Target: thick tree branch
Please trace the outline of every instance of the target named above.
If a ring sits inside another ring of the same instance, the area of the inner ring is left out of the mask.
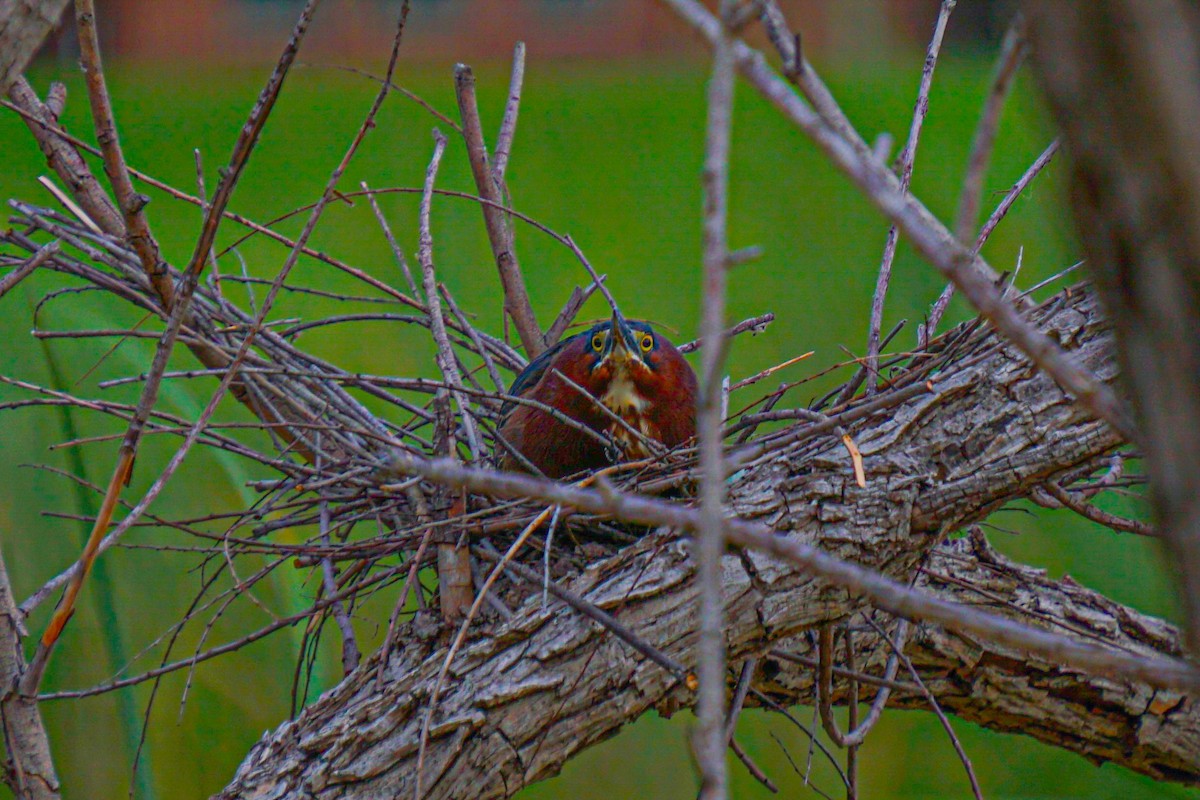
[[[853,423],[851,432],[860,445],[869,479],[867,489],[858,489],[840,440],[831,436],[804,439],[784,448],[767,464],[738,476],[731,486],[731,505],[740,518],[767,522],[786,540],[807,542],[901,580],[915,577],[938,539],[1049,478],[1120,444],[1111,428],[1083,417],[1057,387],[996,335],[978,331],[939,378],[939,395],[918,395],[886,414]],[[508,797],[522,786],[555,773],[568,758],[654,706],[665,712],[694,700],[675,674],[644,658],[595,624],[555,605],[542,609],[539,597],[520,608],[511,623],[477,633],[451,668],[452,679],[433,720],[425,766],[426,797]],[[434,642],[410,635],[384,668],[388,680],[379,686],[373,666],[353,675],[299,718],[269,735],[252,751],[222,798],[305,791],[326,798],[410,793],[422,711],[445,651]],[[593,567],[568,588],[612,614],[650,646],[685,665],[695,664],[696,586],[690,546],[662,532]],[[862,601],[769,557],[748,553],[722,560],[728,648],[732,662],[766,651],[818,623],[843,619],[864,609]],[[1105,379],[1113,378],[1110,342],[1090,297],[1077,293],[1036,313],[1039,328],[1073,344],[1075,357]],[[1082,642],[1108,644],[1108,638],[1059,631]],[[1065,671],[1047,662],[1041,666],[1051,676]]]

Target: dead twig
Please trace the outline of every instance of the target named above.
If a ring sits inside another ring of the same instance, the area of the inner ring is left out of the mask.
[[[949,18],[956,5],[956,0],[942,0],[932,36],[927,51],[907,141],[899,156],[899,192],[908,193],[922,126],[928,110],[929,94],[936,65]],[[877,363],[879,354],[884,305],[889,285],[899,234],[898,227],[894,223],[889,227],[872,302],[866,356],[867,382],[866,395],[873,395],[878,389]]]

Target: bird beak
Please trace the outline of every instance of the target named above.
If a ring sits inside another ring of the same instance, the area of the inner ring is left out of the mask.
[[[610,349],[608,356],[618,365],[641,360],[641,352],[632,329],[619,313],[614,311],[611,322]]]

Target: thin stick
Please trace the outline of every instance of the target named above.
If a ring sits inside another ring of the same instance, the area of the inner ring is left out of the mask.
[[[504,308],[516,327],[527,356],[531,359],[540,354],[545,347],[514,250],[512,231],[507,222],[507,216],[498,206],[502,207],[503,201],[490,168],[475,96],[475,79],[469,66],[458,63],[455,67],[455,86],[468,156],[479,195],[490,203],[481,205],[486,228],[501,280],[505,297]]]
[[[1153,526],[1137,520],[1127,519],[1100,509],[1085,500],[1078,499],[1060,485],[1050,480],[1044,486],[1045,491],[1053,498],[1054,505],[1045,502],[1034,493],[1032,499],[1040,505],[1065,507],[1089,520],[1119,532],[1133,533],[1141,536],[1158,537],[1158,532]]]
[[[505,173],[516,129],[525,67],[526,48],[524,42],[518,41],[514,48],[509,91],[505,111],[496,141],[492,170],[493,178],[498,186],[505,186]]]
[[[375,192],[370,190],[366,181],[362,181],[360,184],[368,199],[370,205],[407,283],[414,298],[420,297],[416,284],[403,251],[396,239],[389,224],[378,203]]]
[[[436,361],[450,388],[450,392],[459,408],[473,460],[479,460],[482,452],[474,418],[466,398],[458,391],[462,388],[462,381],[448,336],[435,274],[432,253],[433,242],[430,225],[430,216],[433,186],[447,141],[441,131],[435,128],[433,132],[435,147],[426,175],[425,192],[422,197],[419,214],[420,238],[418,257],[422,272],[424,292],[431,322],[431,332],[437,348]]]
[[[934,71],[949,18],[956,4],[956,0],[942,0],[939,12],[927,51],[907,141],[899,157],[900,192],[908,193],[922,126],[928,110],[929,95]],[[884,306],[899,235],[898,227],[894,223],[888,230],[872,303],[865,365],[867,369],[866,395],[873,395],[878,389],[877,367]]]
[[[595,291],[600,284],[593,280],[584,290],[576,286],[559,314],[547,330],[544,339],[547,348],[551,347],[559,341],[568,328],[572,324],[582,307]],[[600,275],[599,279],[601,283],[606,279],[607,275]]]
[[[66,208],[78,219],[92,231],[98,235],[103,235],[104,231],[100,227],[91,217],[48,177],[43,175],[38,177],[38,181]]]
[[[1027,52],[1024,17],[1019,11],[1014,16],[1005,34],[993,73],[991,84],[974,136],[955,217],[954,232],[960,242],[967,242],[974,229],[979,210],[984,180],[993,150],[1001,113],[1014,81],[1015,75]]]
[[[1055,138],[1014,184],[982,227],[973,247],[972,255],[977,256],[995,228],[1005,216],[1022,193],[1032,181],[1050,162],[1059,149],[1060,140]],[[920,346],[925,347],[936,333],[936,328],[955,291],[955,282],[950,282],[929,311],[928,320],[920,329],[919,340]]]
[[[344,603],[338,599],[331,607],[342,637],[342,658],[343,676],[348,675],[357,668],[360,660],[360,652],[356,639],[355,633]],[[321,560],[322,584],[325,592],[330,595],[337,594],[337,578],[332,561],[327,557]],[[331,545],[329,530],[330,524],[329,506],[327,501],[321,501],[319,513],[321,540],[327,547]]]
[[[774,321],[775,315],[772,311],[767,313],[749,318],[724,331],[724,338],[729,339],[746,332],[751,332],[754,336],[764,331],[770,323]],[[681,353],[689,353],[697,350],[704,346],[705,340],[701,337],[683,344],[678,347]]]
[[[925,684],[909,658],[903,653],[903,645],[894,640],[873,620],[868,616],[867,620],[889,646],[896,657],[903,663],[913,680],[921,689],[926,699],[945,730],[967,774],[975,799],[984,800],[972,763],[935,697]]]
[[[727,218],[729,159],[734,88],[734,69],[729,32],[722,22],[714,43],[712,76],[709,84],[704,175],[704,265],[703,308],[700,338],[708,344],[703,353],[700,396],[697,408],[697,426],[701,476],[699,483],[700,505],[696,554],[699,591],[699,686],[697,712],[699,722],[693,746],[701,775],[700,800],[725,800],[728,793],[725,754],[727,738],[724,731],[725,653],[721,575],[721,559],[724,552],[723,520],[726,491],[722,428],[723,416],[722,370],[729,343],[724,331],[728,263]],[[720,1],[721,18],[727,22],[736,8],[734,0]]]
[[[59,240],[54,240],[41,247],[30,257],[9,273],[0,278],[0,296],[1,298],[20,282],[30,275],[39,267],[62,249]]]
[[[766,788],[771,792],[775,794],[779,794],[779,788],[753,760],[736,739],[731,739],[729,747],[734,754],[743,764],[749,773]]]

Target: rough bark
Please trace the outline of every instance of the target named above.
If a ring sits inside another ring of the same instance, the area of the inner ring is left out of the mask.
[[[9,88],[23,72],[61,16],[68,0],[0,0],[0,96],[7,94]]]
[[[1020,652],[950,633],[936,626],[922,625],[911,635],[905,651],[944,711],[993,730],[1029,735],[1045,743],[1067,749],[1098,763],[1111,762],[1159,780],[1200,785],[1200,706],[1178,693],[1100,678],[1035,660]],[[1181,636],[1173,626],[1119,604],[1069,578],[1053,581],[1041,570],[1010,561],[989,547],[983,537],[969,537],[939,544],[922,568],[916,585],[947,599],[976,606],[1051,630],[1066,631],[1136,653],[1182,654]],[[777,657],[763,661],[757,686],[783,703],[812,702],[813,668]],[[868,659],[859,669],[879,675],[890,649],[857,615],[849,622],[856,631],[855,645]],[[807,635],[783,641],[776,650],[816,660]],[[919,693],[893,693],[889,708],[929,709]]]
[[[734,477],[729,499],[736,514],[768,522],[783,536],[796,537],[897,578],[912,579],[944,536],[1048,479],[1120,444],[1110,427],[1091,420],[1021,354],[988,331],[973,334],[938,378],[938,395],[924,395],[850,427],[866,462],[867,488],[857,488],[850,461],[837,436],[803,441],[773,450],[770,459]],[[654,707],[666,712],[694,701],[677,676],[637,655],[595,624],[552,602],[546,609],[533,597],[506,624],[479,628],[457,658],[434,716],[422,782],[428,798],[500,798],[557,772],[568,758]],[[382,684],[371,661],[301,715],[268,735],[252,750],[221,798],[402,796],[412,791],[421,723],[446,647],[435,633],[421,637],[413,628],[386,667]],[[589,569],[569,587],[614,615],[652,646],[686,665],[695,665],[696,590],[689,544],[662,530]],[[763,653],[822,622],[846,619],[864,607],[845,592],[756,553],[726,555],[722,566],[730,661]],[[947,672],[935,683],[953,708],[984,724],[1009,730],[1024,686],[1016,678],[970,688],[972,650],[926,635],[914,653]],[[1114,377],[1111,341],[1092,297],[1076,290],[1034,311],[1035,321],[1105,381]],[[1196,773],[1177,748],[1159,746],[1136,757],[1119,756],[1109,737],[1071,748],[1179,780]],[[1027,679],[1084,683],[1099,693],[1104,684],[1039,663]],[[1127,632],[1099,628],[1099,640],[1130,646]],[[1166,736],[1195,736],[1195,725],[1164,728]],[[1140,615],[1107,603],[1110,616],[1137,621]],[[1052,721],[1046,721],[1044,740],[1055,741]],[[1169,633],[1151,641],[1169,648]]]
[[[1146,454],[1156,512],[1179,569],[1193,647],[1200,641],[1200,456],[1200,260],[1200,74],[1200,12],[1194,4],[1170,0],[1148,3],[1137,0],[1074,0],[1070,2],[1030,4],[1030,20],[1040,77],[1063,131],[1070,160],[1072,204],[1090,266],[1115,326],[1121,364],[1138,414],[1139,442]]]

